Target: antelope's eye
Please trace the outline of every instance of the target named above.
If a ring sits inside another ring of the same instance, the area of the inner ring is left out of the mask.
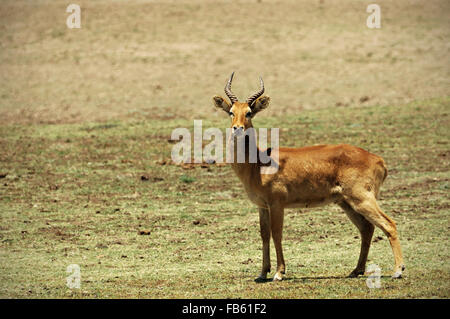
[[[251,112],[247,112],[246,115],[247,118],[251,118],[252,117],[252,113]]]
[[[229,112],[230,117],[234,117],[234,113],[233,112]]]

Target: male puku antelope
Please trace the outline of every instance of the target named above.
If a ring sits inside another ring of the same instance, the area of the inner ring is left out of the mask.
[[[348,277],[356,277],[364,273],[369,250],[375,226],[379,227],[388,237],[393,253],[395,262],[393,278],[400,278],[405,267],[403,261],[396,223],[381,210],[377,203],[377,199],[381,186],[387,175],[387,170],[383,159],[358,147],[342,144],[340,145],[320,145],[297,148],[279,148],[277,161],[278,169],[274,174],[262,174],[260,169],[263,164],[259,162],[253,163],[246,158],[243,162],[234,161],[231,166],[242,183],[250,200],[258,206],[263,253],[262,269],[257,281],[264,281],[271,269],[270,254],[270,237],[273,238],[277,259],[277,270],[272,280],[282,280],[286,268],[282,248],[282,237],[284,213],[284,208],[322,206],[333,202],[339,205],[359,230],[361,237],[360,257],[355,268]],[[226,83],[225,92],[230,102],[219,96],[213,96],[214,106],[221,109],[231,116],[231,131],[237,135],[253,127],[252,118],[259,112],[268,107],[270,100],[269,96],[264,96],[264,82],[260,79],[260,90],[251,96],[244,102],[239,102],[231,90],[234,72]]]

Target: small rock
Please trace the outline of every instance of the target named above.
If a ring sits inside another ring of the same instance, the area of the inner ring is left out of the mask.
[[[50,186],[49,184],[49,190],[53,190],[52,191],[60,189],[59,188],[59,186],[55,184],[51,184]]]
[[[168,161],[164,159],[161,159],[155,162],[155,163],[160,165],[164,165],[168,164]]]
[[[377,242],[384,239],[382,238],[384,237],[378,236],[374,238],[373,242]]]
[[[363,103],[369,100],[370,98],[368,96],[364,96],[360,98],[360,102]]]
[[[242,264],[248,264],[252,262],[252,259],[248,258],[247,260],[242,262]]]

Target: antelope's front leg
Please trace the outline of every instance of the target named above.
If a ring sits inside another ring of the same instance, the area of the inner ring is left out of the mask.
[[[284,213],[284,208],[275,206],[270,209],[271,224],[271,228],[272,236],[274,243],[276,251],[277,259],[277,271],[273,279],[275,281],[279,281],[283,279],[283,274],[285,274],[285,263],[283,255],[282,246],[282,236]]]
[[[259,276],[255,281],[260,282],[265,281],[267,277],[267,273],[270,272],[271,265],[270,262],[270,243],[271,229],[270,214],[268,209],[264,208],[259,208],[260,228],[260,232],[262,240],[263,257],[261,274]]]

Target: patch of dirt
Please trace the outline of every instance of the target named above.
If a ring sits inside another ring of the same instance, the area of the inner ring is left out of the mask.
[[[446,178],[438,179],[440,178],[427,178],[425,180],[404,185],[399,185],[383,191],[384,195],[388,194],[392,195],[387,197],[393,197],[397,196],[396,193],[399,190],[408,190],[421,189],[425,189],[429,190],[434,188],[433,184],[437,183],[448,182],[450,181],[450,179]]]
[[[201,226],[208,225],[208,222],[204,219],[197,219],[193,221],[192,224],[196,226]]]
[[[376,236],[373,240],[374,244],[375,243],[379,241],[383,240],[383,237],[379,236]]]
[[[66,240],[73,238],[74,236],[70,234],[64,232],[62,228],[58,227],[51,226],[49,227],[42,227],[38,229],[39,233],[41,233],[49,235],[49,237],[54,238],[52,239]]]
[[[226,163],[217,163],[214,161],[208,160],[204,161],[201,163],[176,163],[174,162],[170,159],[162,159],[155,161],[156,162],[154,163],[162,166],[167,165],[177,166],[183,168],[181,169],[189,170],[194,169],[200,167],[200,168],[209,169],[209,168],[214,166],[219,167],[223,167],[229,165]]]
[[[214,112],[210,96],[223,93],[224,82],[232,69],[237,66],[243,67],[236,80],[236,88],[240,94],[250,95],[249,88],[257,85],[257,74],[263,69],[267,88],[272,91],[277,105],[267,112],[280,115],[296,114],[303,109],[321,108],[338,103],[345,105],[361,102],[365,105],[383,105],[448,94],[447,82],[443,81],[447,75],[447,11],[436,7],[436,3],[424,6],[405,6],[401,3],[390,2],[389,11],[392,20],[389,31],[381,30],[385,45],[372,48],[373,44],[363,45],[365,34],[355,31],[355,25],[361,25],[359,7],[352,6],[351,2],[327,2],[327,9],[319,14],[316,1],[262,1],[256,10],[254,1],[229,1],[227,11],[237,21],[256,21],[264,17],[265,23],[248,24],[245,29],[238,23],[229,23],[225,33],[216,19],[224,14],[223,8],[210,1],[196,1],[195,11],[190,0],[177,5],[180,14],[167,14],[167,5],[161,4],[149,7],[146,3],[136,0],[121,2],[96,1],[89,4],[91,12],[121,12],[120,23],[114,23],[115,16],[106,14],[95,17],[96,28],[82,28],[82,33],[66,31],[48,33],[55,28],[55,21],[61,14],[61,6],[54,1],[44,0],[37,6],[25,1],[3,0],[2,7],[4,26],[0,35],[2,46],[2,90],[0,104],[0,123],[43,123],[47,124],[108,121],[112,119],[169,120],[184,118],[205,118],[205,115],[220,116]],[[280,34],[288,34],[292,32],[298,37],[287,45],[280,40]],[[424,32],[424,23],[409,23],[410,19],[428,21],[433,32]],[[233,56],[223,58],[231,43],[242,41],[247,45],[233,45]],[[255,45],[260,38],[250,39],[254,34],[264,37],[265,46]],[[152,30],[158,25],[158,32],[146,32],[147,41],[142,41],[143,30]],[[379,76],[374,77],[372,67],[360,67],[376,63]],[[337,23],[342,30],[338,35],[334,30]],[[135,21],[140,21],[139,28],[132,30]],[[302,31],[298,33],[298,21],[302,21]],[[300,70],[307,70],[303,76],[298,76]],[[415,69],[407,68],[410,64],[417,65]]]
[[[141,175],[140,176],[140,180],[143,181],[148,181],[157,182],[164,181],[164,178],[156,176],[152,176],[148,174],[143,174]]]

